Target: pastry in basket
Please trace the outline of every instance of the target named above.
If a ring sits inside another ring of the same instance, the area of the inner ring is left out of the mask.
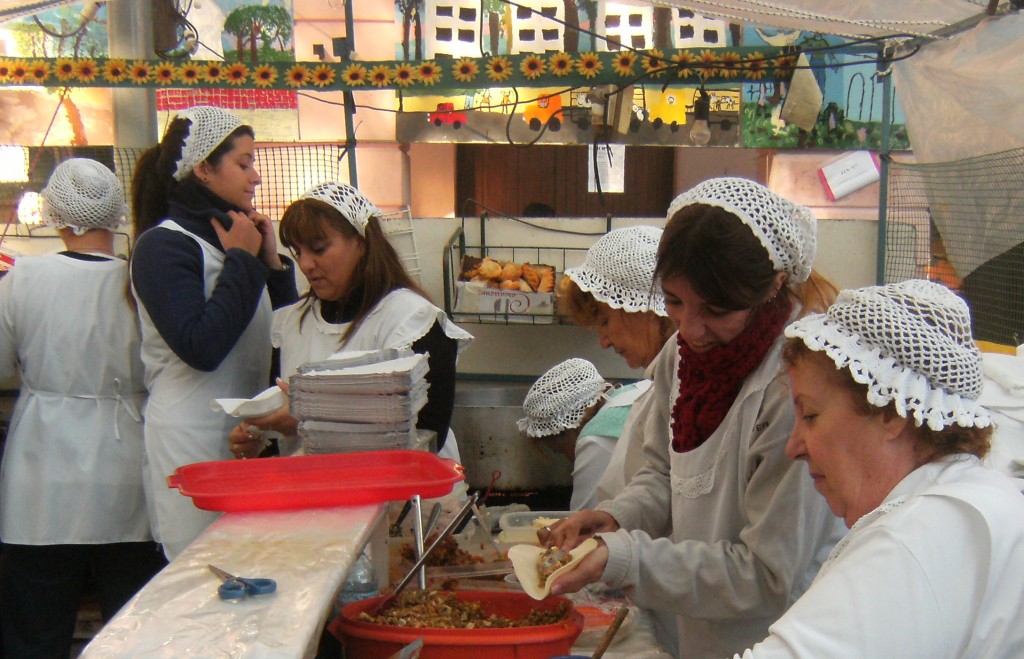
[[[502,281],[517,281],[521,278],[523,269],[521,265],[513,262],[507,262],[502,268],[499,277]]]
[[[506,290],[521,290],[519,280],[502,280],[500,283],[500,288]]]
[[[534,545],[521,544],[512,546],[508,552],[509,559],[524,591],[535,599],[543,599],[550,594],[550,584],[560,575],[575,568],[584,557],[598,547],[597,540],[589,538],[568,553],[557,549],[553,551]]]
[[[481,258],[469,256],[468,255],[463,257],[462,262],[462,266],[459,279],[464,281],[468,281],[478,276],[480,263],[483,262]]]
[[[539,293],[548,293],[554,290],[554,266],[524,263],[522,266],[522,278],[525,279],[532,289]]]
[[[501,264],[487,257],[482,260],[478,268],[478,275],[488,279],[498,279],[502,271],[502,267]]]

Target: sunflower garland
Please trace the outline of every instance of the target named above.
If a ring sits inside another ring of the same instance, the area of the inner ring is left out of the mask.
[[[720,70],[720,60],[717,54],[713,50],[706,49],[701,52],[699,59],[699,66],[697,70],[699,76],[704,80],[714,77]]]
[[[468,83],[473,81],[479,73],[479,68],[475,61],[469,58],[465,57],[455,62],[452,68],[453,76],[458,82]]]
[[[179,81],[187,85],[194,85],[200,79],[201,73],[199,66],[191,62],[184,62],[177,71]]]
[[[528,80],[534,80],[542,75],[545,70],[545,65],[542,58],[536,55],[530,55],[523,59],[520,65],[520,71]]]
[[[200,67],[200,75],[202,82],[210,84],[215,84],[223,81],[224,75],[224,68],[222,64],[214,62]]]
[[[27,78],[32,82],[38,84],[42,84],[50,75],[50,64],[42,60],[36,60],[30,64]]]
[[[76,65],[75,60],[68,58],[58,58],[55,67],[55,74],[60,81],[65,82],[72,80],[76,74]],[[10,67],[8,61],[8,71]]]
[[[442,79],[443,75],[443,71],[432,61],[428,61],[420,64],[417,71],[419,80],[426,86],[432,86]]]
[[[603,67],[597,54],[592,52],[589,52],[581,54],[576,64],[576,68],[579,74],[589,79],[593,78],[600,72]]]
[[[330,85],[335,81],[335,73],[332,67],[325,65],[320,65],[313,70],[312,75],[312,81],[314,85],[320,88]]]
[[[344,71],[342,75],[343,82],[351,86],[360,86],[364,85],[368,77],[368,73],[365,67],[359,64],[350,64]]]
[[[552,55],[549,60],[549,70],[557,76],[561,77],[567,75],[572,72],[575,62],[571,56],[564,52],[559,52]]]
[[[112,83],[119,83],[127,79],[129,75],[126,62],[122,59],[110,59],[102,66],[102,74],[104,79]]]
[[[159,85],[168,85],[174,81],[178,76],[177,67],[171,63],[163,63],[156,66],[153,73],[153,78]]]
[[[129,68],[129,76],[133,83],[138,84],[143,84],[148,83],[153,73],[152,67],[147,63],[143,61],[134,61]]]
[[[741,73],[742,65],[742,58],[737,52],[724,52],[721,57],[721,61],[722,67],[719,74],[724,78],[731,79],[736,77]]]
[[[765,57],[763,53],[754,53],[744,58],[743,65],[746,71],[746,77],[753,80],[761,80],[766,75],[768,66]]]
[[[237,62],[230,65],[224,73],[224,80],[230,84],[235,85],[241,85],[247,81],[249,74],[249,68],[243,63]]]
[[[506,80],[512,75],[513,71],[512,67],[507,57],[503,56],[496,56],[491,58],[487,64],[488,73],[488,77],[495,82],[501,82]]]
[[[9,80],[17,84],[21,84],[25,82],[25,80],[28,75],[28,68],[24,63],[18,62],[13,64],[9,72]]]
[[[623,51],[615,55],[613,62],[613,69],[615,73],[622,77],[635,76],[634,69],[637,59],[637,55],[631,51]]]
[[[291,87],[300,88],[305,86],[309,83],[311,76],[310,70],[305,66],[301,64],[294,64],[287,72],[285,78],[285,83]]]
[[[693,64],[698,61],[698,58],[688,51],[680,50],[671,56],[671,60],[676,67],[677,78],[685,78],[694,75]]]
[[[769,78],[791,76],[797,55],[774,48],[757,49],[737,46],[729,49],[674,49],[665,55],[658,49],[571,53],[530,53],[457,58],[444,63],[437,60],[333,63],[301,62],[252,64],[201,60],[171,61],[113,58],[10,58],[0,59],[0,85],[37,84],[46,86],[85,85],[144,87],[190,86],[292,89],[313,87],[323,90],[341,88],[438,88],[442,90],[478,86],[561,84],[559,77],[572,84],[622,84],[636,77],[664,78],[674,68],[673,80],[757,82]]]
[[[409,87],[414,83],[416,74],[411,64],[404,63],[397,66],[393,73],[393,81],[401,87]]]
[[[644,71],[654,78],[660,77],[664,74],[668,67],[667,62],[663,53],[660,49],[650,49],[648,54],[643,57],[643,64]]]
[[[387,65],[377,65],[370,70],[369,77],[371,84],[375,87],[382,88],[387,86],[392,81],[392,71]]]
[[[88,58],[76,60],[74,67],[74,75],[80,82],[89,83],[95,81],[97,74],[97,65],[94,59]]]
[[[258,87],[265,88],[274,84],[278,77],[277,69],[272,66],[264,64],[256,67],[252,74],[253,83]]]
[[[774,67],[777,75],[788,76],[792,74],[796,63],[796,58],[792,56],[779,56],[774,58]]]

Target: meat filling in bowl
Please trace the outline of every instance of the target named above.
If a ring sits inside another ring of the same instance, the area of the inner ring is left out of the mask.
[[[359,613],[358,620],[371,623],[417,628],[472,629],[527,627],[555,624],[568,618],[572,606],[567,602],[560,603],[556,608],[531,610],[525,617],[513,619],[486,613],[480,602],[461,600],[451,593],[427,590],[416,590],[401,593],[389,607],[374,616],[364,612]]]

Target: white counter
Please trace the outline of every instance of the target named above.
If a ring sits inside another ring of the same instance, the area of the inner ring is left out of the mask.
[[[222,516],[150,582],[99,632],[80,656],[87,659],[162,657],[210,657],[298,659],[314,656],[323,627],[347,573],[364,544],[371,539],[383,550],[386,503],[364,506],[279,512],[231,513]],[[223,601],[216,595],[220,580],[206,567],[210,563],[240,577],[269,577],[277,581],[277,593],[238,601]]]

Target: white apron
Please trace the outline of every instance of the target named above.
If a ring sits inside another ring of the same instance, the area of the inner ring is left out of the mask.
[[[193,369],[178,358],[163,340],[143,306],[139,306],[143,340],[142,358],[146,368],[146,380],[150,395],[145,412],[145,438],[148,466],[147,496],[153,517],[154,537],[163,545],[165,553],[170,561],[204,530],[220,514],[196,508],[190,498],[167,486],[167,477],[181,466],[199,462],[233,459],[228,447],[227,436],[238,420],[210,408],[210,401],[215,398],[248,398],[265,388],[270,370],[270,338],[272,311],[269,295],[265,289],[262,298],[250,323],[231,351],[215,371],[206,372]],[[206,299],[210,298],[224,265],[225,255],[217,248],[169,219],[158,225],[188,235],[198,243],[203,252]]]
[[[350,336],[344,348],[348,351],[394,348],[407,348],[428,333],[435,322],[440,322],[445,335],[457,341],[460,353],[473,339],[472,335],[452,323],[445,313],[420,295],[407,289],[399,289],[389,292],[365,318],[356,332]],[[305,363],[322,360],[339,350],[341,337],[351,323],[334,324],[323,320],[318,300],[310,307],[303,301],[277,310],[274,317],[273,343],[280,351],[281,373],[285,379]],[[439,455],[460,462],[457,443],[451,429]],[[298,438],[288,438],[280,442],[282,454],[290,454],[299,449]]]
[[[0,378],[21,377],[21,392],[10,423],[0,477],[0,536],[6,543],[34,545],[136,542],[151,539],[142,488],[143,441],[140,410],[145,399],[141,363],[138,357],[139,337],[133,314],[124,297],[127,269],[123,260],[90,261],[56,254],[18,257],[16,266],[0,283]]]

